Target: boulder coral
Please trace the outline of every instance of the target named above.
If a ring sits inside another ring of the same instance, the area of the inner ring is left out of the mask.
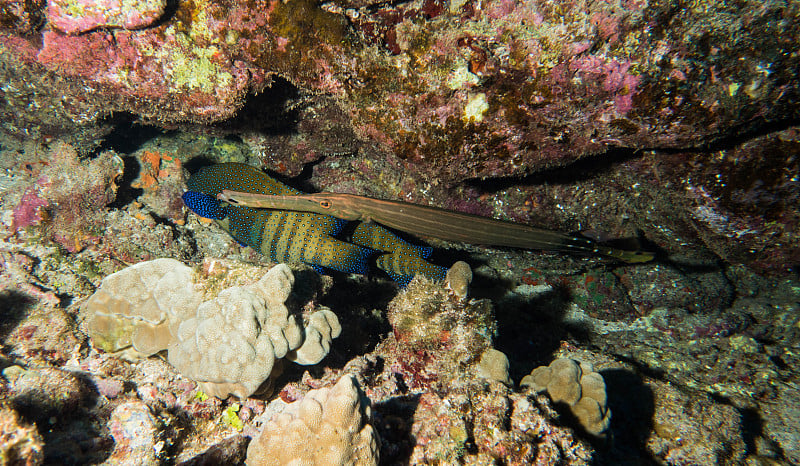
[[[335,315],[328,309],[316,309],[308,318],[308,322],[304,328],[285,305],[294,283],[294,277],[287,265],[280,264],[248,286],[228,286],[215,293],[215,280],[200,280],[194,270],[176,260],[164,258],[137,264],[106,277],[100,287],[82,306],[86,316],[84,327],[97,347],[130,360],[137,360],[166,350],[169,362],[182,374],[196,381],[207,394],[224,398],[230,393],[243,399],[270,386],[263,383],[278,374],[277,362],[283,358],[305,365],[317,364],[328,353],[332,339],[340,334],[341,328]]]
[[[194,270],[174,259],[162,258],[133,265],[104,278],[100,287],[82,306],[87,315],[85,326],[95,345],[106,352],[115,353],[124,359],[135,360],[148,357],[166,349],[178,328],[170,329],[170,324],[174,327],[183,320],[190,317],[202,302],[202,293],[194,288]]]
[[[261,434],[250,443],[247,454],[246,465],[251,466],[283,465],[288,464],[349,465],[360,466],[377,465],[379,458],[379,438],[370,423],[371,413],[370,401],[362,392],[355,378],[346,374],[335,385],[309,391],[304,398],[287,406],[284,411],[273,416],[266,424]]]
[[[327,354],[332,339],[339,335],[341,328],[335,315],[327,309],[318,310],[312,314],[305,329],[300,326],[284,304],[292,289],[295,279],[287,265],[282,264],[273,268],[258,282],[247,287],[234,287],[223,290],[216,298],[200,305],[195,316],[180,323],[177,333],[168,349],[169,361],[183,374],[199,382],[204,392],[223,398],[229,393],[244,398],[256,392],[264,381],[274,373],[275,361],[286,357],[300,364],[316,364]]]
[[[605,382],[600,374],[594,371],[590,364],[560,357],[547,366],[541,366],[536,368],[520,382],[521,386],[531,388],[538,393],[546,392],[555,403],[563,403],[569,406],[570,411],[586,431],[595,436],[602,436],[609,427],[611,417],[611,413],[606,404],[607,399]]]

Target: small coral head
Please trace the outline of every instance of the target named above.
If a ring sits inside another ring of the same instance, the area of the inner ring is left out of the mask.
[[[182,200],[187,207],[196,214],[204,218],[218,220],[224,219],[224,214],[218,200],[213,197],[204,193],[191,191],[186,191],[182,196]]]

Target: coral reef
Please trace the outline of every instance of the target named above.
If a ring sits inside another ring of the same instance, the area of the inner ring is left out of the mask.
[[[137,264],[105,277],[100,287],[82,306],[86,315],[86,328],[95,345],[105,351],[133,360],[150,356],[166,349],[172,343],[181,322],[192,317],[203,300],[202,293],[194,287],[194,270],[173,259],[164,258]]]
[[[565,403],[580,424],[588,433],[598,436],[603,435],[608,428],[611,420],[611,413],[607,406],[606,386],[602,376],[598,373],[593,371],[591,365],[569,359],[556,359],[548,366],[539,366],[521,380],[520,385],[524,387],[529,387],[536,392],[546,392],[555,403]]]
[[[104,207],[114,201],[118,186],[117,181],[123,170],[123,163],[120,157],[112,152],[105,152],[87,164],[83,162],[74,148],[68,144],[56,143],[51,146],[47,155],[48,162],[41,170],[35,183],[17,201],[17,207],[12,211],[13,218],[10,228],[13,234],[33,225],[42,227],[37,232],[42,234],[45,238],[59,243],[70,252],[77,252],[95,242],[101,236],[106,225]]]
[[[332,340],[340,334],[341,328],[335,314],[326,309],[317,310],[308,316],[308,321],[303,328],[285,305],[294,284],[294,276],[289,268],[282,264],[274,267],[256,282],[247,286],[228,287],[210,295],[206,282],[205,295],[192,269],[173,259],[159,259],[132,266],[109,276],[83,306],[87,332],[98,347],[131,360],[136,360],[167,350],[168,360],[183,374],[197,381],[206,394],[223,398],[230,394],[245,398],[256,392],[262,384],[280,372],[275,362],[284,358],[305,365],[318,364],[328,352]]]
[[[718,256],[728,262],[745,264],[764,273],[785,274],[800,260],[800,240],[797,235],[798,211],[792,207],[800,201],[800,185],[796,174],[800,169],[800,162],[795,155],[800,149],[800,128],[791,127],[748,140],[731,149],[714,150],[711,154],[679,153],[663,157],[647,157],[630,164],[631,168],[643,174],[644,182],[660,185],[666,182],[675,186],[675,192],[670,193],[674,205],[683,212],[687,229]]]
[[[22,421],[18,413],[7,406],[1,406],[0,411],[0,463],[10,465],[18,465],[33,466],[43,464],[44,455],[43,450],[44,446],[41,437],[34,427]]]
[[[728,461],[732,463],[742,463],[745,457],[745,449],[741,440],[746,433],[736,409],[730,406],[711,403],[709,398],[702,396],[693,398],[661,383],[653,385],[654,403],[661,408],[654,413],[653,424],[653,431],[647,439],[648,448],[658,457],[670,463],[697,464],[709,463],[716,464]],[[770,462],[769,458],[762,461]]]
[[[413,388],[424,387],[438,387],[442,389],[463,375],[464,368],[478,363],[481,354],[491,346],[496,329],[491,302],[484,300],[465,302],[438,284],[418,276],[411,284],[389,303],[387,318],[392,327],[394,339],[383,343],[392,346],[385,349],[396,353],[397,363],[409,372],[409,378],[403,382]]]
[[[438,1],[418,1],[358,10],[304,0],[214,3],[206,1],[183,3],[152,24],[164,4],[156,1],[122,2],[105,10],[106,19],[95,13],[105,2],[49,1],[51,25],[74,31],[105,25],[144,28],[140,30],[99,29],[75,36],[45,28],[26,35],[7,33],[0,43],[12,71],[9,81],[23,86],[25,74],[73,78],[90,90],[66,110],[83,115],[88,124],[113,111],[124,111],[165,124],[188,120],[200,122],[227,120],[245,105],[247,94],[262,91],[277,74],[304,91],[334,95],[351,118],[356,134],[407,160],[421,173],[436,173],[440,182],[451,183],[468,178],[523,174],[593,155],[614,147],[690,147],[763,126],[764,122],[797,113],[793,103],[798,92],[789,70],[796,68],[796,56],[782,53],[798,35],[795,5],[770,4],[760,8],[748,5],[744,17],[729,4],[699,4],[675,14],[659,3],[599,4],[566,4],[555,7],[546,2],[462,1],[446,7]],[[69,84],[35,87],[32,98],[43,108],[62,106],[56,99]],[[45,7],[40,3],[8,14],[6,29],[17,30]],[[66,4],[79,6],[62,15],[51,12]],[[787,18],[784,25],[768,20],[776,15]]]
[[[142,28],[150,25],[160,18],[165,12],[166,0],[48,0],[47,19],[49,24],[56,29],[68,34],[78,34],[102,27],[113,28],[113,27],[131,29]]]
[[[295,401],[266,422],[260,435],[252,441],[248,448],[246,464],[253,466],[260,465],[307,464],[377,466],[379,458],[379,439],[371,424],[371,409],[369,401],[362,392],[356,380],[351,376],[345,375],[333,386],[308,391],[302,400]]]
[[[385,361],[381,375],[370,374],[368,378],[374,382],[366,391],[376,403],[376,412],[386,425],[378,431],[384,441],[390,443],[387,456],[403,454],[412,465],[454,459],[469,464],[482,464],[501,458],[510,464],[554,464],[560,462],[589,465],[593,453],[566,429],[553,426],[545,420],[555,413],[543,397],[532,402],[523,394],[515,393],[505,384],[508,380],[507,357],[491,347],[495,330],[492,305],[488,300],[464,301],[441,286],[419,277],[389,303],[389,320],[393,328],[393,336],[383,341],[377,351]],[[410,410],[415,421],[408,426],[403,423]]]
[[[32,464],[242,464],[250,449],[274,450],[290,443],[307,451],[327,430],[350,434],[362,429],[361,453],[380,453],[382,464],[800,464],[800,396],[796,390],[800,354],[798,2],[550,2],[545,0],[9,0],[0,2],[0,461]],[[400,291],[378,276],[321,275],[294,265],[289,272],[188,215],[180,200],[188,175],[204,165],[235,161],[271,171],[269,175],[303,191],[335,191],[436,206],[583,235],[598,241],[656,252],[656,261],[629,267],[594,258],[430,241],[435,263],[454,263],[444,286],[419,278]],[[355,430],[339,431],[324,419],[330,407]],[[330,451],[338,462],[352,461],[350,443]],[[274,460],[292,449],[266,454]]]

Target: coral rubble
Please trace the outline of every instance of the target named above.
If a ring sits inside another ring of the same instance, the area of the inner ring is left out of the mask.
[[[27,424],[21,420],[19,414],[11,408],[4,406],[0,409],[0,460],[3,464],[36,465],[43,464],[43,445],[41,437],[33,426]]]

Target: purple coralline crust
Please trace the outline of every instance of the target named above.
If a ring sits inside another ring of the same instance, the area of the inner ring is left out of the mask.
[[[176,11],[147,29],[98,31],[70,38],[50,29],[30,42],[40,49],[34,61],[20,60],[14,67],[42,65],[47,72],[76,79],[93,91],[79,97],[98,108],[96,119],[112,111],[125,111],[165,125],[183,121],[206,123],[230,118],[243,106],[248,93],[262,90],[272,74],[279,74],[304,90],[335,96],[351,119],[359,138],[377,141],[423,173],[435,173],[438,180],[449,185],[465,179],[528,174],[614,148],[693,147],[743,131],[757,129],[762,122],[796,115],[797,82],[791,77],[799,59],[790,53],[800,34],[797,5],[769,4],[743,10],[739,6],[704,1],[676,11],[661,2],[628,1],[617,4],[560,2],[466,1],[457,11],[436,0],[385,5],[345,18],[335,6],[329,13],[310,0],[288,2],[240,0],[227,2],[179,2]],[[30,56],[14,34],[3,37],[2,46],[12,59]]]
[[[33,189],[29,189],[22,197],[19,204],[13,211],[13,220],[10,231],[15,232],[21,228],[38,225],[42,222],[44,213],[41,210],[49,205],[48,201],[40,198]]]
[[[149,26],[155,22],[163,15],[166,4],[166,0],[140,1],[112,0],[49,0],[47,8],[47,20],[52,27],[68,34],[77,34],[103,27],[113,27],[129,29],[136,29]]]
[[[750,128],[769,116],[782,118],[797,87],[775,63],[788,60],[779,50],[792,46],[788,43],[753,44],[760,41],[755,30],[776,27],[766,21],[768,8],[740,16],[727,6],[701,5],[668,17],[665,5],[632,1],[618,8],[599,3],[588,6],[539,2],[487,2],[479,10],[469,1],[459,13],[427,19],[412,6],[385,7],[373,15],[360,15],[353,24],[391,54],[361,52],[363,71],[359,71],[357,85],[350,84],[347,94],[359,135],[386,143],[396,154],[447,183],[474,178],[524,174],[559,165],[615,147],[691,147],[729,134],[732,126]],[[484,113],[470,111],[469,103],[480,94],[486,99]],[[729,41],[733,28],[741,36],[741,21],[748,22],[747,39]],[[769,74],[763,70],[772,61]]]
[[[306,165],[327,156],[330,169],[319,165],[320,187],[424,203],[568,230],[596,229],[611,236],[629,235],[639,229],[672,254],[684,243],[702,244],[724,259],[780,270],[797,261],[796,222],[788,204],[769,200],[795,197],[796,181],[750,180],[744,174],[757,171],[763,147],[756,143],[738,150],[748,164],[718,163],[720,151],[660,155],[628,166],[634,172],[627,186],[606,176],[605,194],[629,193],[634,186],[665,194],[668,201],[650,192],[653,208],[640,202],[631,209],[560,185],[525,187],[503,199],[473,190],[460,182],[540,173],[615,149],[705,149],[729,137],[768,131],[767,123],[798,117],[799,85],[792,72],[800,66],[795,50],[800,34],[798,4],[769,3],[752,7],[701,1],[678,10],[659,0],[604,3],[493,0],[464,2],[460,7],[435,0],[380,5],[357,13],[307,0],[232,0],[228,2],[179,2],[170,14],[139,30],[103,28],[72,36],[59,31],[55,23],[40,25],[46,3],[5,3],[0,12],[0,77],[5,83],[0,111],[4,131],[26,135],[35,121],[39,135],[60,135],[58,128],[95,128],[112,112],[124,112],[168,128],[185,121],[202,125],[226,119],[223,132],[239,134],[260,162],[282,173],[297,174]],[[274,75],[298,89],[295,109],[317,98],[275,135],[234,116],[270,84]],[[362,157],[351,167],[356,177],[342,177],[337,164],[356,152]],[[678,208],[673,218],[643,218],[651,211],[666,213]],[[673,183],[663,189],[660,178],[647,176],[655,168]],[[770,161],[790,173],[792,164],[787,157]],[[789,154],[793,142],[783,141],[777,153]],[[711,182],[717,177],[728,180],[724,189]],[[635,219],[623,228],[613,219]],[[100,129],[83,137],[97,139]]]

